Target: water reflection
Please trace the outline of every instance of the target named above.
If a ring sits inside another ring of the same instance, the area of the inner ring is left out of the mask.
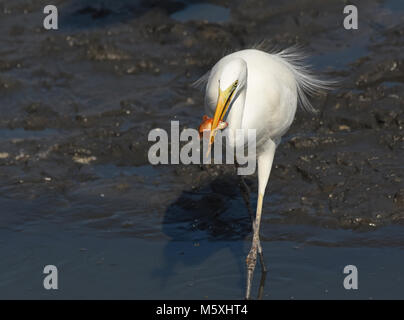
[[[168,278],[175,275],[179,265],[198,266],[210,257],[223,250],[229,250],[237,264],[240,276],[238,286],[243,292],[246,280],[245,273],[245,256],[249,248],[245,247],[245,239],[251,232],[251,220],[246,206],[241,196],[241,191],[239,185],[239,180],[237,176],[226,175],[215,179],[211,183],[193,191],[184,191],[177,200],[172,203],[166,210],[162,226],[162,231],[169,239],[164,249],[163,265],[155,270],[154,275],[161,277],[161,285],[165,285]],[[216,267],[212,266],[212,271]],[[265,282],[265,277],[261,280]]]

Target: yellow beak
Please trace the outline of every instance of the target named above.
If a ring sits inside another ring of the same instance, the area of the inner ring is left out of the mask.
[[[215,113],[213,118],[212,127],[210,132],[209,145],[209,150],[211,145],[214,141],[214,140],[219,122],[222,121],[227,111],[229,106],[236,87],[232,84],[229,88],[223,91],[222,91],[219,86],[219,95],[216,107]],[[208,152],[209,155],[209,151]]]

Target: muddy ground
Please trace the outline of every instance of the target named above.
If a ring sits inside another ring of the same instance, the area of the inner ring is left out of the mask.
[[[169,129],[171,120],[179,120],[182,128],[197,127],[203,114],[203,93],[190,85],[200,77],[226,52],[251,46],[266,38],[273,47],[283,48],[296,44],[304,46],[313,69],[327,78],[339,80],[335,90],[314,98],[314,106],[321,111],[316,115],[298,112],[294,123],[278,148],[265,201],[261,235],[263,243],[292,242],[297,248],[306,246],[360,248],[395,248],[401,252],[404,246],[404,91],[404,5],[399,1],[359,1],[359,30],[345,30],[342,25],[344,1],[210,1],[206,11],[201,10],[206,3],[195,1],[86,1],[64,0],[54,1],[59,11],[59,31],[47,31],[42,26],[44,2],[23,0],[0,2],[0,111],[0,243],[6,248],[11,233],[17,250],[19,234],[28,242],[29,235],[48,234],[49,238],[69,231],[69,236],[60,242],[69,242],[70,233],[84,234],[100,240],[120,238],[159,241],[168,249],[163,253],[167,262],[172,251],[182,253],[176,246],[177,241],[192,243],[196,247],[205,240],[250,242],[251,226],[232,166],[169,165],[151,166],[147,159],[149,131],[155,128]],[[246,178],[255,203],[256,176]],[[243,281],[236,280],[236,297],[242,293]],[[12,282],[3,276],[3,289]],[[243,271],[241,266],[236,275],[242,279]],[[19,254],[24,255],[27,247],[21,246]],[[244,253],[239,249],[241,265]],[[6,276],[18,278],[18,273]]]

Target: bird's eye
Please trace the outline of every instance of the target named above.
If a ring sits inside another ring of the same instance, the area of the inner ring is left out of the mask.
[[[238,83],[238,80],[236,80],[233,85],[235,87],[237,87]]]

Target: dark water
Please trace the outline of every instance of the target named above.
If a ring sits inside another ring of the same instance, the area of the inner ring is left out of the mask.
[[[222,1],[67,1],[59,1],[60,31],[44,31],[41,27],[43,4],[26,1],[1,4],[0,93],[0,251],[0,298],[71,298],[178,299],[243,298],[245,279],[245,258],[251,242],[251,223],[232,166],[151,166],[147,159],[147,133],[154,128],[169,128],[169,120],[179,120],[182,127],[197,127],[203,114],[203,93],[189,86],[229,49],[243,48],[268,38],[273,46],[284,47],[297,43],[305,46],[315,71],[340,80],[340,85],[326,96],[315,98],[314,103],[321,111],[318,117],[300,113],[278,150],[264,204],[261,238],[269,271],[264,292],[264,299],[352,299],[403,298],[404,198],[404,124],[403,5],[401,1],[365,1],[359,5],[359,30],[347,31],[342,28],[342,6],[338,0],[302,5],[298,1],[262,3],[258,1],[240,2],[230,8]],[[59,270],[59,290],[50,292],[42,289],[43,266],[55,264]],[[359,272],[359,291],[348,291],[343,288],[343,267],[350,264],[357,265]],[[253,205],[256,200],[256,176],[247,177]],[[258,290],[259,270],[257,266],[253,290]]]
[[[229,21],[230,17],[230,9],[224,7],[211,4],[207,3],[197,3],[186,6],[183,10],[181,10],[173,13],[171,16],[173,19],[184,22],[195,20],[201,20],[216,23],[225,22]]]
[[[60,298],[79,299],[97,298],[102,299],[172,299],[175,292],[175,299],[238,299],[243,296],[244,278],[244,256],[248,251],[248,243],[243,241],[200,241],[197,246],[191,242],[182,241],[176,242],[154,241],[125,237],[103,238],[72,234],[67,232],[62,235],[20,234],[5,232],[11,245],[0,244],[0,248],[9,258],[0,262],[2,273],[0,285],[8,291],[2,291],[0,298],[37,298],[56,299]],[[285,241],[264,242],[264,248],[270,268],[264,298],[269,299],[370,299],[401,298],[404,281],[402,271],[402,248],[342,247],[330,248],[322,246],[307,246],[300,243]],[[46,263],[58,265],[59,275],[59,290],[50,292],[43,289],[41,271]],[[359,291],[346,291],[341,284],[345,276],[342,271],[346,264],[355,264],[359,270]]]

